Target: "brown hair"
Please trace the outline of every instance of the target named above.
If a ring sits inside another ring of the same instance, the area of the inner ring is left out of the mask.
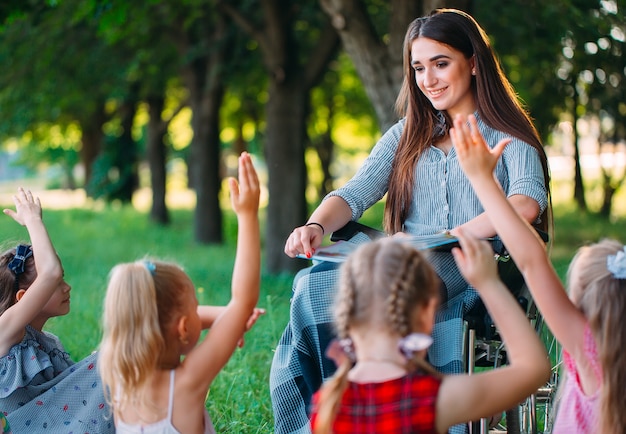
[[[111,270],[104,303],[103,324],[104,331],[100,349],[100,360],[99,367],[105,390],[105,394],[110,405],[115,408],[121,408],[130,398],[146,399],[140,392],[152,377],[160,362],[160,357],[166,347],[167,333],[177,313],[183,312],[185,294],[193,284],[187,275],[177,264],[164,262],[143,260],[130,263],[119,264]]]
[[[339,288],[334,305],[334,322],[338,339],[348,338],[349,327],[369,325],[388,330],[401,336],[405,336],[413,332],[414,315],[418,306],[426,306],[430,301],[439,296],[439,279],[424,254],[408,244],[396,239],[386,238],[363,245],[351,254],[341,268]],[[315,434],[330,432],[341,398],[347,386],[347,375],[351,368],[349,359],[340,365],[336,373],[321,386],[315,430]],[[436,375],[434,369],[422,358],[417,356],[409,362],[408,369],[418,367]]]
[[[421,155],[434,141],[433,133],[437,128],[439,116],[443,114],[446,118],[446,125],[451,125],[451,120],[443,113],[438,112],[418,87],[411,62],[411,48],[414,41],[420,37],[432,39],[461,52],[468,60],[474,55],[476,75],[472,77],[471,88],[476,100],[480,117],[488,126],[524,141],[537,150],[542,162],[546,190],[550,201],[549,173],[546,155],[537,131],[529,115],[522,106],[512,86],[506,77],[485,32],[471,16],[461,11],[452,9],[437,9],[427,16],[414,20],[408,27],[403,46],[403,58],[404,80],[395,105],[398,113],[406,119],[393,164],[385,210],[384,226],[386,231],[391,234],[401,231],[411,204],[414,186],[414,169]],[[551,203],[541,217],[541,229],[548,231],[551,226]]]
[[[36,279],[37,275],[34,258],[32,255],[25,260],[24,268],[24,272],[19,275],[19,288],[15,288],[16,276],[9,268],[8,265],[13,259],[16,253],[16,248],[11,248],[0,255],[0,316],[9,308],[16,303],[16,293],[17,289],[28,289]]]
[[[597,432],[612,433],[626,433],[626,396],[623,392],[623,387],[626,383],[626,330],[623,323],[626,312],[626,279],[618,279],[607,269],[607,258],[624,249],[624,245],[617,241],[606,239],[594,244],[580,248],[570,264],[568,278],[570,291],[576,291],[574,302],[588,320],[590,328],[596,342],[603,376],[601,388],[598,420],[600,424]],[[573,282],[570,276],[575,267],[578,277],[577,281]]]

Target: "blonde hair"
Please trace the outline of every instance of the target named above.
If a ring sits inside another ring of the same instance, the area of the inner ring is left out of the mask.
[[[616,240],[605,239],[595,244],[583,247],[577,253],[570,264],[568,272],[569,291],[577,291],[574,302],[586,317],[596,342],[603,376],[601,388],[598,420],[600,424],[601,432],[622,433],[626,432],[626,395],[622,392],[626,381],[626,330],[623,323],[626,312],[626,279],[617,279],[607,268],[607,257],[620,251],[625,247]],[[570,275],[576,268],[577,280],[573,282]],[[577,284],[577,289],[571,286]]]
[[[362,245],[342,265],[338,292],[334,305],[334,322],[338,339],[347,338],[350,327],[370,324],[379,328],[384,328],[403,337],[413,332],[414,316],[418,306],[424,307],[434,298],[438,298],[440,281],[424,254],[409,244],[393,238],[387,238]],[[348,382],[347,377],[352,365],[347,359],[338,368],[335,374],[321,386],[314,434],[332,432],[332,425]],[[421,368],[432,374],[437,375],[434,369],[422,358],[417,356],[407,364],[407,369]]]
[[[119,264],[111,270],[104,303],[103,324],[103,337],[100,347],[100,359],[99,368],[108,402],[114,410],[122,408],[127,401],[140,402],[145,398],[141,392],[148,383],[159,366],[160,356],[165,349],[168,331],[176,317],[182,310],[185,298],[184,293],[194,286],[186,274],[177,264],[155,261],[143,260],[132,263]]]

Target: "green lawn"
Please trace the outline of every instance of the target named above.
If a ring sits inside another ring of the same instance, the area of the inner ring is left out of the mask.
[[[198,296],[201,303],[224,304],[228,301],[236,232],[235,220],[230,212],[226,217],[227,244],[223,246],[200,246],[192,241],[192,213],[187,210],[172,211],[172,226],[163,227],[150,223],[146,215],[128,207],[109,207],[104,209],[44,210],[45,221],[64,266],[67,280],[72,286],[72,308],[69,315],[51,320],[46,328],[58,335],[74,358],[79,359],[97,348],[101,333],[100,324],[101,308],[108,272],[116,263],[135,260],[147,254],[180,263],[187,271],[198,288]],[[267,313],[247,335],[245,348],[239,350],[216,380],[209,394],[208,406],[218,432],[243,433],[272,433],[273,423],[268,387],[268,375],[274,347],[288,319],[292,275],[272,276],[263,273],[260,305],[267,309]],[[626,240],[626,218],[618,219],[610,224],[595,217],[583,214],[568,206],[556,206],[555,211],[556,230],[552,255],[556,269],[563,276],[568,263],[578,246],[606,235]],[[5,248],[28,239],[26,231],[6,216],[0,216],[0,239],[7,240]],[[363,219],[366,223],[376,225],[380,220],[381,206],[375,208]]]

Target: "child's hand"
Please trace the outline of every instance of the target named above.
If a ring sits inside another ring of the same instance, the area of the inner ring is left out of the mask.
[[[231,203],[234,211],[238,214],[244,212],[252,212],[256,214],[258,210],[259,202],[260,190],[258,177],[251,160],[250,156],[247,152],[243,152],[239,158],[239,168],[238,181],[233,178],[228,179],[231,192]]]
[[[486,175],[492,176],[493,171],[505,147],[512,140],[508,138],[502,140],[491,150],[490,150],[478,128],[477,122],[474,115],[469,115],[465,120],[462,115],[457,115],[454,120],[454,127],[450,129],[450,136],[456,151],[460,165],[468,178],[471,178],[475,176]],[[469,126],[465,121],[469,121]]]
[[[466,235],[461,228],[457,228],[457,234],[461,247],[452,249],[452,253],[459,269],[465,278],[469,283],[480,291],[486,282],[499,280],[497,265],[491,245],[486,241],[478,239],[468,234]]]
[[[34,198],[30,190],[24,190],[21,186],[13,197],[16,208],[15,212],[10,209],[4,209],[3,212],[14,219],[18,223],[23,226],[27,226],[29,222],[35,219],[40,221],[42,217],[42,211],[39,198]]]
[[[266,313],[266,310],[262,308],[254,308],[252,315],[249,318],[246,324],[246,332],[250,330],[254,325],[260,316]],[[238,347],[240,348],[244,346],[244,337],[242,336],[238,343]]]

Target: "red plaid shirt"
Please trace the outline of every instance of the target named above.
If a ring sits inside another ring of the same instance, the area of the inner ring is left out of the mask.
[[[435,426],[435,405],[441,380],[432,376],[419,372],[415,372],[403,377],[379,383],[369,383],[361,384],[349,382],[348,387],[344,393],[339,410],[333,425],[333,433],[338,434],[357,434],[374,433],[378,434],[419,433],[436,433]],[[315,428],[319,392],[314,395],[311,417],[311,427]]]

